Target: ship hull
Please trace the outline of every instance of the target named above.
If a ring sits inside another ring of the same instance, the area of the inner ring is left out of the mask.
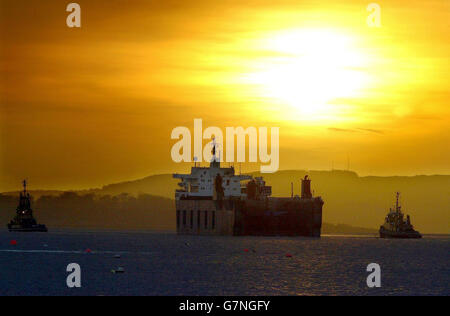
[[[321,233],[322,217],[322,207],[323,203],[321,199],[300,199],[296,200],[289,198],[272,198],[265,201],[254,201],[250,200],[242,201],[236,206],[236,219],[234,229],[234,235],[239,236],[291,236],[320,237]]]
[[[18,225],[11,225],[9,224],[8,226],[8,230],[11,232],[48,232],[48,230],[46,226],[44,225],[35,225],[27,227]]]
[[[380,229],[379,232],[380,238],[399,239],[418,239],[422,238],[422,235],[418,232],[417,231],[399,232],[391,231],[383,229]]]
[[[320,237],[322,222],[322,209],[323,201],[319,198],[304,199],[282,198],[269,198],[265,200],[226,200],[222,201],[208,200],[197,200],[189,199],[176,201],[177,217],[177,234],[248,236],[293,236]]]

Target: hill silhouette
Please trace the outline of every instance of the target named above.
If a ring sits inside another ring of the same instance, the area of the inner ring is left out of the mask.
[[[175,229],[175,214],[174,201],[166,198],[143,194],[135,196],[124,193],[115,196],[107,195],[81,194],[74,192],[65,192],[58,195],[43,195],[32,201],[32,207],[35,212],[35,216],[40,223],[45,223],[50,229],[55,228],[120,229],[147,229],[170,230]],[[5,225],[14,216],[17,203],[17,196],[1,194],[0,199],[0,223]]]
[[[273,196],[291,196],[291,182],[294,182],[294,194],[300,194],[300,179],[307,174],[312,178],[312,187],[316,195],[322,196],[325,202],[323,213],[324,233],[373,233],[382,223],[387,212],[394,202],[395,191],[401,191],[403,210],[410,215],[414,226],[423,233],[450,233],[450,176],[444,175],[425,176],[361,177],[350,171],[320,171],[286,170],[271,174],[250,173],[254,176],[263,176],[268,184],[272,186]],[[31,191],[36,201],[34,208],[38,211],[38,219],[49,225],[54,222],[57,227],[88,227],[152,229],[174,229],[174,209],[173,194],[178,182],[168,174],[150,176],[136,180],[106,185],[102,188],[66,193],[58,191]],[[14,213],[16,200],[4,194],[0,199],[0,220],[5,224]]]
[[[284,170],[272,174],[250,173],[254,176],[263,176],[268,185],[272,186],[273,196],[291,196],[291,182],[294,182],[294,194],[300,194],[300,180],[307,174],[311,177],[313,191],[324,198],[325,202],[323,214],[323,221],[332,224],[344,224],[376,229],[381,225],[389,209],[394,203],[396,190],[401,192],[401,201],[404,211],[411,215],[413,225],[424,233],[450,233],[450,175],[442,175],[392,176],[388,177],[372,176],[359,177],[355,172],[338,170],[328,171]],[[138,180],[107,185],[100,189],[89,191],[96,194],[119,194],[123,192],[131,194],[151,194],[171,198],[178,182],[169,174],[163,174],[146,177]]]

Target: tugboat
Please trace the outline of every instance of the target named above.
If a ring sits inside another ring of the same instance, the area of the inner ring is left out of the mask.
[[[37,223],[33,216],[33,212],[31,208],[31,197],[26,189],[27,183],[25,179],[23,182],[23,192],[20,192],[19,203],[18,207],[16,209],[16,215],[7,226],[10,232],[48,232],[46,225],[38,224]]]
[[[401,193],[397,192],[396,199],[396,207],[394,211],[392,208],[386,217],[385,222],[379,229],[380,238],[404,238],[402,239],[411,238],[422,238],[422,236],[419,232],[414,229],[410,221],[410,217],[408,214],[405,221],[404,219],[404,215],[401,211],[401,207],[399,204],[399,199]]]

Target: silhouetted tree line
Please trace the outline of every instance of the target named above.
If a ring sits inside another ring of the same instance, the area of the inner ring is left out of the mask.
[[[32,208],[38,221],[45,224],[50,228],[87,228],[120,229],[144,229],[175,230],[175,202],[171,199],[145,194],[135,196],[125,193],[118,195],[78,194],[74,192],[65,192],[59,195],[43,195],[37,199],[32,201]],[[18,202],[18,196],[0,194],[0,223],[5,229],[7,223],[13,218]],[[346,225],[334,225],[323,223],[322,233],[362,233],[367,234],[376,233],[376,230],[357,228]]]
[[[44,195],[32,202],[32,207],[38,222],[43,223],[50,227],[104,228],[129,229],[174,229],[175,225],[175,208],[174,201],[166,198],[154,196],[147,194],[142,194],[135,196],[124,193],[115,196],[88,194],[81,195],[74,192],[65,192],[56,196]],[[13,196],[0,194],[0,219],[5,226],[14,215],[18,201],[17,197]]]

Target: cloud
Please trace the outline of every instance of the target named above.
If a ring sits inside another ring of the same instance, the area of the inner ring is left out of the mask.
[[[358,128],[358,130],[363,131],[374,133],[380,134],[384,134],[384,132],[380,130],[367,128]]]
[[[357,131],[349,129],[345,129],[339,128],[331,127],[329,128],[328,129],[328,130],[336,132],[348,132],[353,133]]]
[[[367,132],[379,134],[384,134],[384,131],[375,129],[367,128],[346,129],[343,128],[329,127],[328,130],[336,132],[354,133]]]

